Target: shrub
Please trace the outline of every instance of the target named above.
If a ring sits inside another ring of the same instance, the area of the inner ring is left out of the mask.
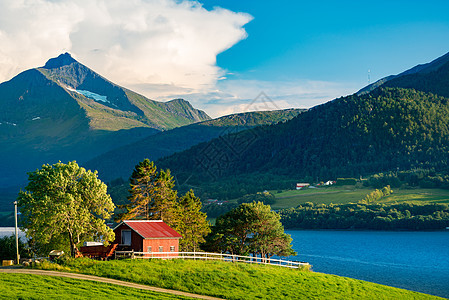
[[[0,238],[0,260],[15,260],[16,258],[16,244],[15,237],[16,236],[12,235],[11,236],[7,236]],[[21,258],[27,258],[31,256],[30,253],[27,243],[22,242],[21,238],[19,238],[19,253]]]

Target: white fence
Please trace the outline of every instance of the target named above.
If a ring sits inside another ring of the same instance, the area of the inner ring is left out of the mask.
[[[218,253],[198,252],[144,252],[122,251],[115,251],[116,258],[121,256],[144,259],[183,259],[206,260],[218,260],[232,262],[239,262],[257,264],[273,265],[291,268],[305,268],[309,269],[310,267],[309,263],[283,260],[277,259],[235,255]]]

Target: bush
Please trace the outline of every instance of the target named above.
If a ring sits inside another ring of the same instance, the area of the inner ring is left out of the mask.
[[[12,235],[11,236],[7,236],[0,238],[0,260],[15,260],[16,258],[16,244],[15,237],[16,236]],[[27,243],[22,242],[21,238],[19,238],[19,253],[21,258],[27,258],[31,257],[30,251],[28,247]]]
[[[257,202],[261,202],[266,205],[271,205],[275,203],[275,199],[276,199],[274,195],[267,191],[263,192],[259,192],[255,194],[249,194],[242,197],[237,200],[238,204],[247,203]]]

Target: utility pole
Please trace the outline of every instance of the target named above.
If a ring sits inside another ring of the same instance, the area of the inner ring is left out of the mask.
[[[15,230],[16,246],[16,250],[17,264],[21,263],[20,262],[19,248],[18,239],[18,228],[17,211],[17,201],[14,201],[15,209]]]

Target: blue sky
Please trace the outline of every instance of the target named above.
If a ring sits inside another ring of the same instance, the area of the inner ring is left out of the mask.
[[[244,1],[216,1],[203,1],[205,7],[209,9],[215,6],[220,6],[231,10],[249,13],[255,18],[245,26],[248,37],[217,57],[217,65],[232,72],[236,72],[243,78],[256,78],[266,80],[284,80],[290,78],[331,81],[348,81],[361,87],[367,83],[369,69],[371,80],[376,80],[391,74],[396,74],[417,64],[428,62],[444,54],[449,52],[449,1],[294,1],[280,0],[275,2],[250,0]]]
[[[8,79],[27,69],[44,65],[49,58],[68,51],[76,59],[112,81],[155,100],[166,101],[175,98],[184,98],[213,117],[262,108],[271,109],[296,107],[307,108],[355,92],[368,84],[368,71],[371,83],[388,75],[397,74],[418,64],[427,63],[449,51],[449,1],[400,1],[390,0],[367,1],[207,0],[136,0],[132,1],[114,0],[47,0],[25,1],[0,0],[0,82]],[[264,105],[251,105],[262,94],[267,97]]]

